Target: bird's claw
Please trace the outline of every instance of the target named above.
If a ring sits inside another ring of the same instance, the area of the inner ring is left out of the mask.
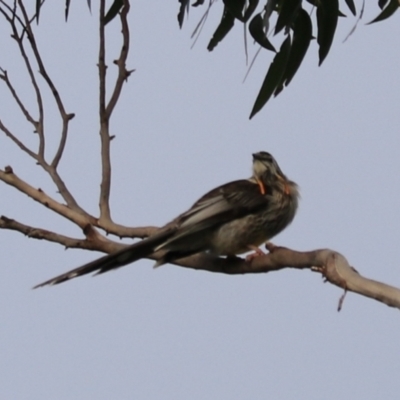
[[[254,251],[254,252],[246,256],[245,260],[246,262],[250,262],[254,259],[260,256],[265,255],[265,253],[259,248],[255,246],[249,246],[250,249]]]

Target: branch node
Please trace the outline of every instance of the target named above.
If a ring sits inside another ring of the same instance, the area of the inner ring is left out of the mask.
[[[91,240],[95,238],[95,231],[92,225],[90,224],[88,224],[84,226],[83,231],[84,234],[88,240]]]
[[[5,217],[7,216],[2,215],[1,217],[0,215],[0,219],[7,223],[11,223],[13,220],[9,218]]]
[[[68,121],[72,120],[75,116],[75,113],[69,113],[71,114],[67,114],[67,116],[66,116]]]

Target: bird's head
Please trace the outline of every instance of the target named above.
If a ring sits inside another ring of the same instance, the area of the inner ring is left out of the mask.
[[[284,175],[275,159],[270,153],[263,151],[253,154],[253,174],[256,179],[263,180],[270,178],[278,178],[278,179],[286,182],[287,180],[286,176]]]

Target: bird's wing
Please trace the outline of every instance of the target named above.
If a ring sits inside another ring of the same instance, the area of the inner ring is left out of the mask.
[[[103,273],[123,266],[133,262],[139,259],[147,256],[153,252],[155,247],[166,240],[171,235],[174,233],[174,227],[170,225],[168,229],[164,229],[152,236],[139,242],[133,244],[114,253],[104,256],[93,261],[48,280],[33,287],[33,289],[44,286],[58,284],[71,279],[77,277],[97,271],[97,274]]]
[[[170,245],[180,242],[182,238],[186,238],[190,239],[190,235],[196,235],[204,231],[218,227],[222,224],[257,211],[262,208],[267,207],[269,202],[268,195],[262,194],[258,184],[250,180],[238,180],[226,184],[210,191],[201,198],[186,212],[178,217],[175,221],[179,227],[174,234],[157,248],[157,250],[170,247]]]
[[[267,196],[261,194],[259,187],[256,183],[248,180],[239,180],[221,186],[209,192],[201,198],[186,212],[168,224],[156,234],[139,242],[133,244],[114,253],[102,257],[37,285],[34,288],[61,283],[70,279],[94,272],[101,273],[124,266],[165,247],[169,244],[179,242],[182,238],[189,239],[195,235],[206,233],[208,229],[212,229],[235,218],[239,218],[266,206],[268,202]]]

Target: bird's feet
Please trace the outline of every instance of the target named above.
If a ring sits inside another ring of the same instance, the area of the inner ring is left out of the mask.
[[[255,246],[248,246],[250,250],[253,250],[254,252],[246,256],[245,260],[246,262],[250,262],[254,259],[260,256],[265,255],[265,253],[259,248]]]

